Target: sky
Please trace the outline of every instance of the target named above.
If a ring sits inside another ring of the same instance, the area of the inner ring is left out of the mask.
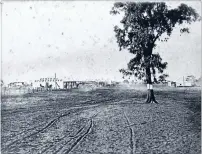
[[[113,5],[113,1],[70,1],[66,2],[62,1],[19,1],[17,2],[12,1],[3,3],[2,10],[2,77],[5,83],[20,81],[27,81],[36,80],[42,77],[54,77],[55,72],[58,78],[66,80],[113,80],[122,81],[122,75],[118,70],[122,68],[126,68],[127,64],[133,55],[125,51],[120,51],[116,42],[115,34],[113,30],[114,26],[119,24],[122,16],[113,16],[109,13]],[[201,22],[197,22],[190,25],[190,34],[182,34],[180,37],[179,28],[176,28],[167,43],[158,43],[157,47],[153,52],[158,52],[162,56],[163,60],[168,62],[168,67],[165,72],[169,74],[169,80],[178,80],[183,78],[183,76],[192,75],[199,77],[201,76]],[[194,2],[184,2],[195,8],[201,15],[201,4],[199,0]],[[170,7],[174,7],[180,4],[179,2],[169,2]]]

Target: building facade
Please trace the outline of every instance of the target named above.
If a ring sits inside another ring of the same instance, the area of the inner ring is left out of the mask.
[[[177,82],[169,81],[167,82],[168,86],[172,87],[176,87],[177,86],[176,83]]]
[[[14,88],[25,87],[29,86],[27,83],[23,82],[12,82],[8,84],[8,88]]]
[[[54,78],[40,78],[39,80],[35,80],[33,83],[33,88],[41,88],[39,87],[43,88],[47,88],[58,89],[62,89],[63,87],[63,81],[62,79]]]

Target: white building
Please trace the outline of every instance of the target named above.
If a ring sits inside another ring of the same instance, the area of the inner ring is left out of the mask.
[[[181,87],[179,86],[184,87],[190,87],[196,85],[192,82],[186,81],[182,82],[184,81],[180,82],[177,82],[176,85],[177,87]]]
[[[196,80],[194,76],[187,76],[185,79],[184,77],[182,78],[177,80],[176,85],[178,87],[190,87],[195,86],[195,80]]]
[[[9,89],[10,88],[14,88],[25,87],[30,86],[30,85],[24,82],[12,82],[8,84]]]
[[[176,87],[177,86],[176,83],[177,82],[169,81],[167,82],[168,86],[172,87]]]

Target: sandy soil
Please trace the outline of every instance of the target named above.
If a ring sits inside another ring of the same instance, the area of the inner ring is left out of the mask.
[[[1,133],[1,154],[66,154],[70,153],[75,154],[144,154],[201,154],[201,133],[201,91],[196,89],[157,89],[155,92],[159,104],[143,104],[146,97],[146,91],[143,91],[131,88],[124,88],[120,89],[112,89],[76,90],[69,92],[48,92],[18,96],[8,97],[2,98]]]

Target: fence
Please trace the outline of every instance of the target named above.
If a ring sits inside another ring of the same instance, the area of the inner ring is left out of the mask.
[[[3,87],[1,90],[1,92],[2,96],[7,95],[19,95],[29,93],[31,93],[32,89],[28,87],[13,88]]]
[[[13,88],[6,87],[2,87],[1,90],[1,95],[4,96],[17,95],[21,95],[29,93],[43,92],[46,91],[52,91],[52,89],[42,88],[25,87],[11,87]]]

